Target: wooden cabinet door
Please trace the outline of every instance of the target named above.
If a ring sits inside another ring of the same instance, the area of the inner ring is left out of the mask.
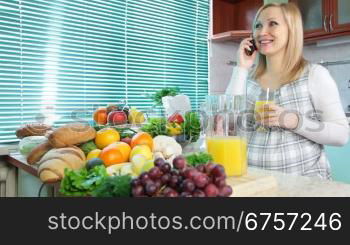
[[[244,30],[251,30],[253,20],[256,13],[259,7],[263,5],[263,0],[213,0],[213,34],[216,34],[229,31]]]
[[[350,31],[350,1],[348,0],[331,0],[331,6],[332,12],[330,15],[330,20],[329,24],[331,32],[343,32]]]
[[[305,39],[323,36],[329,34],[330,30],[329,26],[330,4],[328,0],[290,0],[290,2],[296,3],[300,9],[302,15]]]

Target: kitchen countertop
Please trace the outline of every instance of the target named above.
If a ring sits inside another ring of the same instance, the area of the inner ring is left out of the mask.
[[[272,195],[262,195],[260,196],[295,197],[350,197],[350,184],[326,180],[310,177],[297,176],[289,174],[285,174],[280,172],[264,170],[255,168],[248,167],[248,174],[257,175],[273,176],[277,182],[277,191]],[[18,153],[10,153],[11,154],[4,159],[8,162],[14,165],[37,177],[37,166],[28,165],[23,157]]]
[[[254,173],[259,174],[270,175],[274,176],[277,181],[278,187],[277,196],[280,197],[350,197],[350,184],[328,180],[325,180],[314,177],[297,176],[289,174],[285,174],[280,172],[264,170],[255,168],[248,168],[248,172],[254,174]]]

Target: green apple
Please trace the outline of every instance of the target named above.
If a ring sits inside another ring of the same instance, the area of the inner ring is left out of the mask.
[[[154,161],[152,160],[147,160],[144,165],[142,171],[143,172],[148,171],[152,168],[154,167]]]
[[[130,159],[131,159],[136,155],[140,154],[145,156],[146,160],[150,160],[153,159],[153,154],[150,148],[146,145],[135,145],[137,146],[133,147],[130,153]]]
[[[132,165],[131,163],[131,168],[134,173],[138,175],[142,174],[143,168],[147,160],[145,156],[142,154],[135,154],[131,159]]]

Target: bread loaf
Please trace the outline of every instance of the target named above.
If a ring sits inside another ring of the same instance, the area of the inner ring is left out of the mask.
[[[31,151],[27,157],[27,163],[32,165],[33,164],[37,163],[48,151],[52,149],[52,147],[50,143],[49,143],[47,139],[46,141],[41,144],[37,146]]]
[[[39,162],[40,165],[38,171],[39,176],[42,181],[46,183],[51,183],[56,182],[60,180],[64,177],[64,171],[66,168],[76,170],[74,169],[79,169],[85,166],[86,162],[85,155],[82,150],[77,147],[73,146],[71,147],[52,149],[46,153]]]
[[[55,130],[50,134],[48,138],[51,145],[55,148],[60,148],[74,145],[79,144],[86,142],[95,138],[96,133],[95,129],[91,127],[88,125],[80,123],[72,123],[61,127]]]
[[[52,130],[52,127],[48,125],[40,123],[33,123],[31,124],[27,124],[24,126],[16,130],[16,134],[17,138],[21,139],[25,137],[32,136],[45,136],[48,131]]]

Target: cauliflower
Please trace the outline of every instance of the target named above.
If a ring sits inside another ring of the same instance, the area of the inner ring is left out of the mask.
[[[172,164],[173,159],[177,156],[182,154],[182,148],[180,144],[178,144],[174,138],[168,136],[158,135],[160,136],[156,136],[153,140],[154,144],[153,151],[155,158],[161,157],[167,161],[171,164]]]

